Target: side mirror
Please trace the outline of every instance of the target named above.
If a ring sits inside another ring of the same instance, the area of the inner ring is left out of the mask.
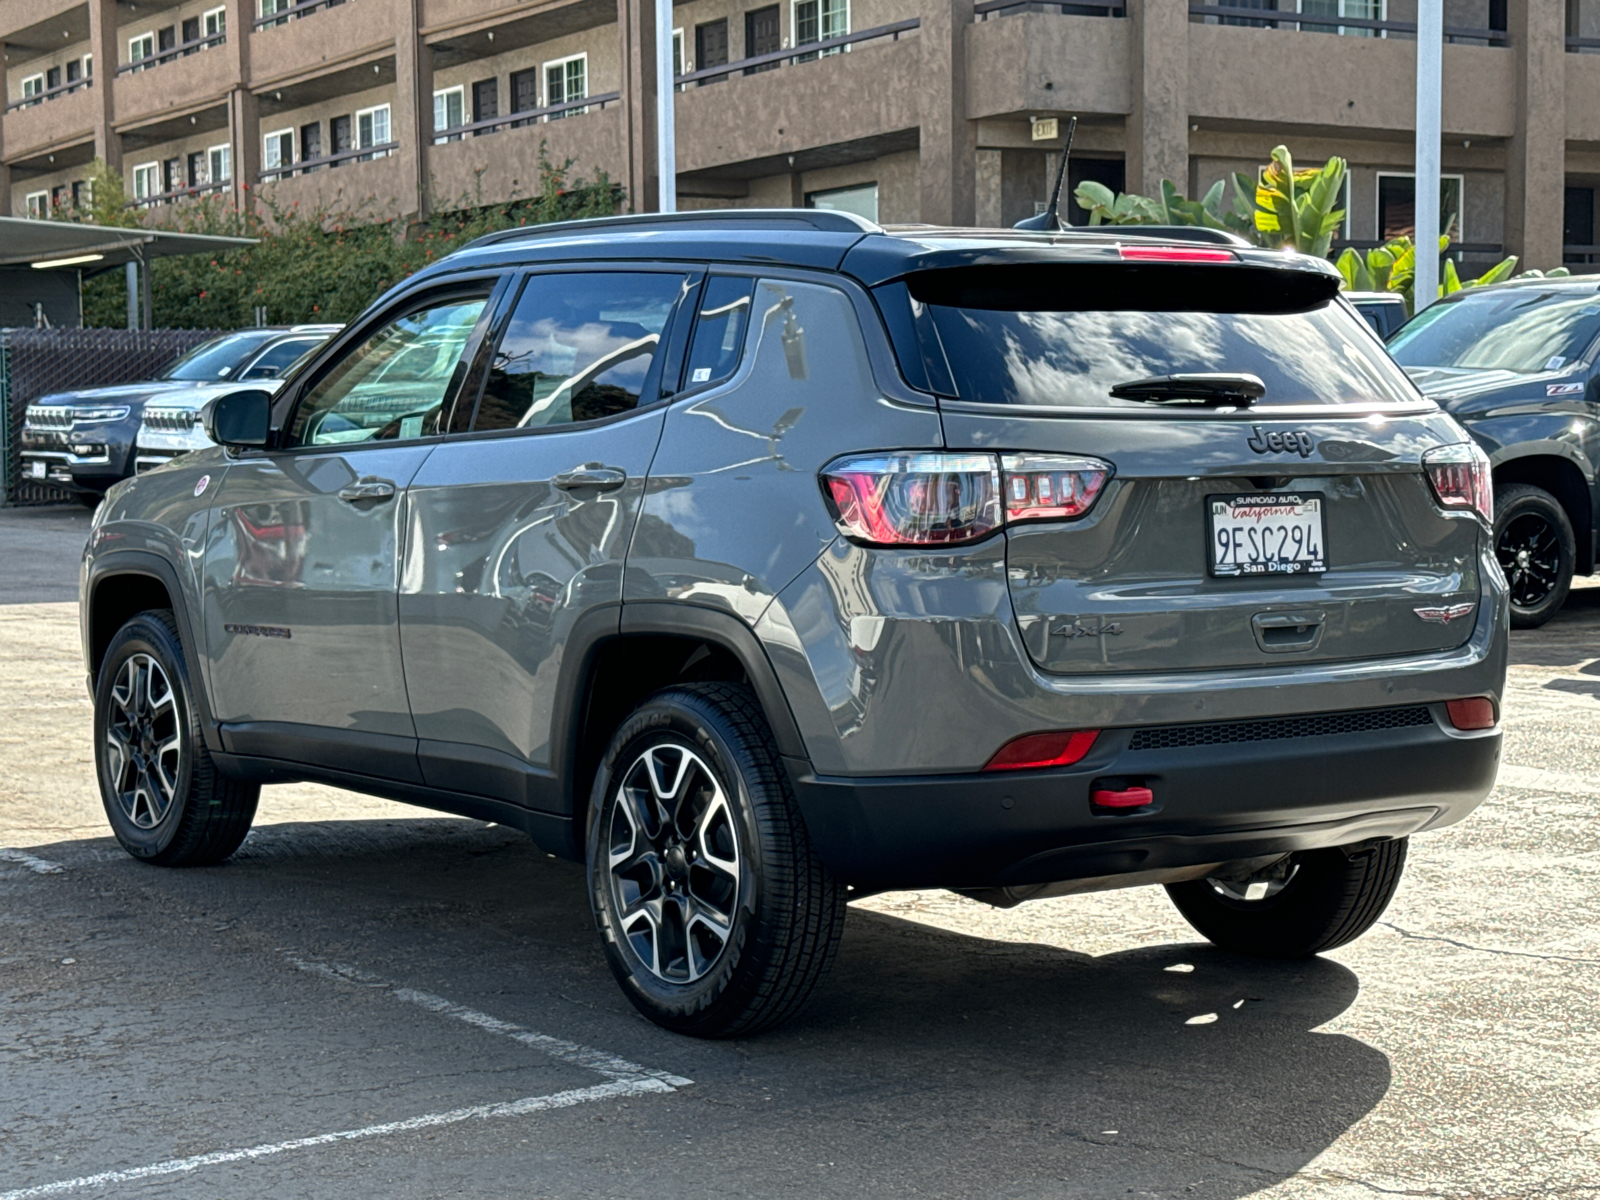
[[[267,446],[270,435],[270,423],[273,394],[260,388],[229,392],[215,400],[206,408],[203,420],[205,431],[212,441],[222,446],[242,448]]]

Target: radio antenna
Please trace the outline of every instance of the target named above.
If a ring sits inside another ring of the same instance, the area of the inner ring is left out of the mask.
[[[1074,115],[1069,119],[1063,148],[1049,204],[1044,212],[1016,223],[1014,228],[1022,230],[1056,232],[1066,228],[1066,223],[1061,220],[1059,213],[1061,193],[1066,176],[1068,161],[1078,118]]]

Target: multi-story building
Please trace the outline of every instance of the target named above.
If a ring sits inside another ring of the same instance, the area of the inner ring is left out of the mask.
[[[1061,141],[1049,118],[1081,117],[1070,179],[1150,192],[1168,177],[1194,196],[1235,171],[1254,172],[1280,141],[1308,163],[1339,153],[1351,162],[1345,240],[1362,244],[1411,227],[1415,0],[1127,0],[1117,3],[1004,0],[692,0],[674,5],[679,206],[838,206],[897,222],[1010,224],[1042,204]],[[641,210],[656,205],[654,2],[640,0],[0,0],[7,102],[0,128],[0,211],[36,215],[80,197],[87,163],[97,155],[123,174],[129,196],[156,215],[198,193],[228,192],[237,203],[331,204],[402,217],[535,192],[539,146],[590,179],[603,170]],[[1448,39],[1444,52],[1444,192],[1468,266],[1513,252],[1535,267],[1592,260],[1600,139],[1600,0],[1443,0]]]

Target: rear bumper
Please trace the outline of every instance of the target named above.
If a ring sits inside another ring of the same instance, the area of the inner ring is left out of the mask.
[[[1083,762],[1061,769],[895,778],[818,777],[800,760],[785,760],[813,843],[829,869],[849,884],[868,888],[999,887],[1155,871],[1403,836],[1457,822],[1481,802],[1494,785],[1501,747],[1500,730],[1465,735],[1447,727],[1442,705],[1433,705],[1428,724],[1363,732],[1136,750],[1130,748],[1136,729],[1106,730]],[[1153,790],[1154,805],[1136,812],[1099,814],[1090,806],[1090,791],[1096,786],[1139,784]]]

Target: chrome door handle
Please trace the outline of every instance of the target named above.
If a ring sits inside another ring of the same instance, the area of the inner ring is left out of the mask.
[[[554,476],[552,481],[555,487],[566,490],[589,489],[600,491],[614,490],[623,486],[627,478],[625,471],[597,463],[586,463],[581,466]]]
[[[341,489],[338,493],[340,499],[352,503],[359,503],[365,501],[380,502],[394,498],[396,489],[393,481],[372,477],[365,477]]]

